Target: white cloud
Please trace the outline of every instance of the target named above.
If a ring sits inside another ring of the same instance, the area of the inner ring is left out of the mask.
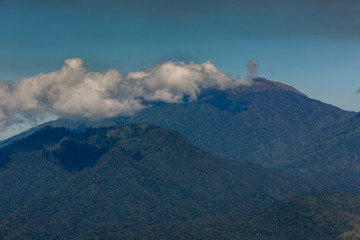
[[[168,61],[157,65],[153,68],[147,68],[138,72],[131,72],[124,76],[117,69],[111,69],[103,73],[89,72],[84,68],[82,58],[66,59],[63,67],[58,71],[45,73],[22,79],[18,82],[6,82],[0,83],[0,129],[26,121],[38,120],[39,116],[50,114],[70,118],[87,118],[96,119],[112,117],[123,115],[130,115],[146,107],[148,101],[161,101],[169,103],[181,103],[185,98],[193,102],[204,88],[224,89],[236,87],[242,85],[250,85],[251,79],[233,79],[227,74],[218,69],[209,60],[201,64]]]

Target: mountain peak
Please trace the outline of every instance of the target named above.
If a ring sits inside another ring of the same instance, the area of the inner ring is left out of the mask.
[[[249,86],[241,86],[232,90],[233,92],[240,93],[262,92],[267,91],[288,91],[293,92],[302,96],[308,97],[307,96],[293,87],[290,86],[282,83],[269,80],[264,78],[258,77],[254,78],[252,84]]]

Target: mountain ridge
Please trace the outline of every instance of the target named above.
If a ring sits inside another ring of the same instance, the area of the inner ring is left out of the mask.
[[[81,125],[85,125],[82,128],[86,126],[89,127],[96,127],[96,125],[110,125],[119,124],[115,121],[110,119],[107,120],[105,119],[101,121],[88,121],[86,118],[77,120],[66,119],[60,118],[60,119],[47,122],[34,127],[6,139],[0,141],[0,147],[4,146],[14,141],[30,135],[43,127],[49,126],[58,127],[65,126],[71,129],[81,128]],[[252,80],[252,84],[249,86],[242,86],[235,88],[225,90],[225,92],[231,92],[234,94],[249,93],[269,91],[288,91],[293,92],[302,96],[306,96],[305,94],[290,86],[283,83],[273,81],[258,77]]]
[[[45,239],[92,239],[107,238],[160,239],[164,238],[191,239],[205,238],[210,239],[324,239],[349,240],[358,239],[360,230],[359,193],[334,193],[335,192],[360,192],[360,153],[358,149],[360,138],[360,119],[358,115],[309,98],[294,89],[262,79],[257,79],[254,86],[222,91],[209,89],[202,92],[197,101],[178,104],[149,103],[152,107],[129,117],[122,117],[98,121],[60,119],[41,126],[0,148],[0,239],[25,239],[32,236]],[[236,161],[216,157],[213,153],[237,159]]]
[[[295,88],[289,85],[282,83],[274,81],[269,80],[265,78],[263,78],[257,77],[252,80],[252,84],[249,86],[240,86],[236,88],[226,90],[231,91],[235,93],[252,93],[256,92],[273,91],[286,91],[293,92],[297,94],[302,96],[307,97],[306,95]]]
[[[113,128],[89,129],[79,132],[71,132],[64,128],[46,128],[29,137],[6,146],[2,151],[9,149],[8,160],[0,170],[0,188],[2,193],[0,197],[0,238],[9,239],[37,236],[54,239],[74,238],[83,234],[101,224],[105,227],[122,226],[123,230],[172,221],[185,221],[199,217],[221,215],[226,213],[245,212],[287,196],[314,191],[318,189],[296,178],[269,170],[256,163],[245,162],[222,159],[194,147],[184,136],[173,130],[168,130],[145,124],[128,124],[121,127]],[[95,161],[86,156],[83,150],[90,147],[102,150]],[[63,162],[63,156],[74,163],[69,166]],[[48,140],[34,141],[42,136],[49,136]],[[71,153],[73,157],[65,156],[58,152]],[[76,155],[76,151],[83,152],[83,156]],[[88,163],[78,168],[84,161]],[[25,223],[27,228],[21,228]]]

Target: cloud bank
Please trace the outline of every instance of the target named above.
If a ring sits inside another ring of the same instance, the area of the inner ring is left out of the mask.
[[[22,79],[18,82],[0,82],[0,131],[13,124],[17,124],[27,121],[37,122],[39,118],[53,113],[59,117],[100,119],[125,115],[131,115],[148,106],[151,101],[160,101],[168,103],[180,103],[184,101],[195,101],[202,90],[210,88],[219,89],[233,88],[242,85],[251,85],[251,79],[234,79],[216,67],[209,61],[200,64],[168,61],[157,65],[153,68],[147,68],[138,72],[131,72],[125,75],[113,68],[103,73],[95,72],[88,72],[82,59],[78,58],[66,59],[62,68],[58,71],[45,73]],[[252,67],[248,70],[253,74]],[[252,62],[249,66],[255,65]]]

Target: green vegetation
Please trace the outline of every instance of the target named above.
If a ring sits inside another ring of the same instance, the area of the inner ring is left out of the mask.
[[[150,226],[173,222],[186,222],[199,218],[234,213],[242,213],[266,205],[278,199],[305,192],[314,191],[314,187],[309,186],[294,178],[268,170],[258,164],[222,159],[195,148],[184,136],[173,130],[166,130],[145,124],[130,124],[117,128],[86,129],[80,132],[71,132],[63,128],[47,128],[35,134],[7,146],[9,160],[0,171],[0,188],[2,193],[0,199],[0,239],[28,239],[38,238],[57,239],[82,238],[88,234],[100,235],[113,227],[116,234],[126,234],[128,228],[130,233]],[[42,144],[35,144],[41,140]]]
[[[171,239],[233,239],[256,240],[286,240],[290,239],[299,240],[305,239],[322,240],[351,240],[360,239],[360,194],[340,193],[316,193],[297,196],[282,200],[265,207],[243,214],[232,214],[217,216],[210,218],[200,218],[190,222],[180,222],[165,224],[161,226],[149,226],[148,228],[143,230],[143,234],[147,234],[150,232],[155,235],[154,239],[164,237]],[[142,239],[141,234],[132,233],[132,237]],[[159,233],[159,227],[164,231]]]
[[[245,218],[234,224],[243,230],[242,239],[322,239],[326,240],[335,239],[360,239],[359,231],[360,229],[360,194],[340,193],[319,193],[317,194],[303,195],[283,200],[263,209],[255,211]]]

